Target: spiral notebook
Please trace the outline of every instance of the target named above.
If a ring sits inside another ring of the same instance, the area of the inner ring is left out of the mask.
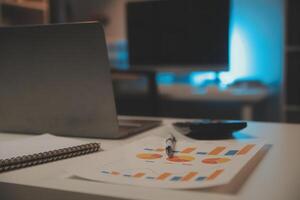
[[[39,136],[35,136],[28,138],[14,141],[4,142],[0,142],[0,173],[3,172],[16,169],[32,166],[63,159],[69,158],[86,154],[96,152],[101,150],[99,143],[90,143],[70,138],[60,137],[49,134],[44,134]]]

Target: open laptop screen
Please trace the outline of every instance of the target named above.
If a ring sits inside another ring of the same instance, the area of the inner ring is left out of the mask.
[[[110,70],[103,28],[98,22],[81,23],[58,25],[48,25],[0,28],[0,125],[0,131],[30,133],[39,133],[48,132],[61,135],[110,138],[119,137],[118,126],[110,74]]]

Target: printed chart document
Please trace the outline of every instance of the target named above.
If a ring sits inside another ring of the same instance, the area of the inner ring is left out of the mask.
[[[233,178],[262,147],[264,144],[254,140],[247,140],[246,142],[236,141],[192,141],[179,140],[176,144],[176,152],[172,158],[168,158],[165,152],[165,138],[157,136],[151,136],[126,145],[112,151],[103,152],[84,164],[79,165],[71,170],[73,175],[77,177],[97,181],[112,183],[154,187],[179,189],[200,188],[219,185],[229,183]]]

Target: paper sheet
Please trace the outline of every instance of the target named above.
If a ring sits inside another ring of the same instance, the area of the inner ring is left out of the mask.
[[[169,159],[165,153],[165,138],[157,136],[151,136],[124,146],[112,151],[102,153],[98,155],[85,164],[72,168],[72,174],[78,177],[91,180],[112,183],[154,187],[179,189],[190,188],[200,188],[219,185],[228,183],[257,152],[264,145],[255,140],[247,140],[247,142],[227,141],[197,141],[193,142],[182,140],[177,141],[176,146],[176,152],[173,158]]]
[[[49,134],[42,134],[44,135],[34,136],[30,137],[26,139],[22,139],[14,141],[4,142],[0,142],[0,159],[5,159],[19,156],[35,154],[36,153],[41,153],[43,152],[55,150],[63,148],[85,144],[88,143],[82,141],[70,138],[60,137]]]

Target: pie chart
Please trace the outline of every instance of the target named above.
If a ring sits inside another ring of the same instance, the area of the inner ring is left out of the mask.
[[[177,155],[170,158],[167,158],[168,161],[177,162],[189,162],[195,159],[194,157],[185,155]]]
[[[161,154],[151,153],[139,153],[141,154],[137,154],[137,157],[141,159],[145,159],[149,160],[161,158],[163,156]]]
[[[226,158],[205,158],[207,159],[203,159],[202,162],[202,163],[209,164],[218,164],[225,163],[231,160],[232,159]]]

